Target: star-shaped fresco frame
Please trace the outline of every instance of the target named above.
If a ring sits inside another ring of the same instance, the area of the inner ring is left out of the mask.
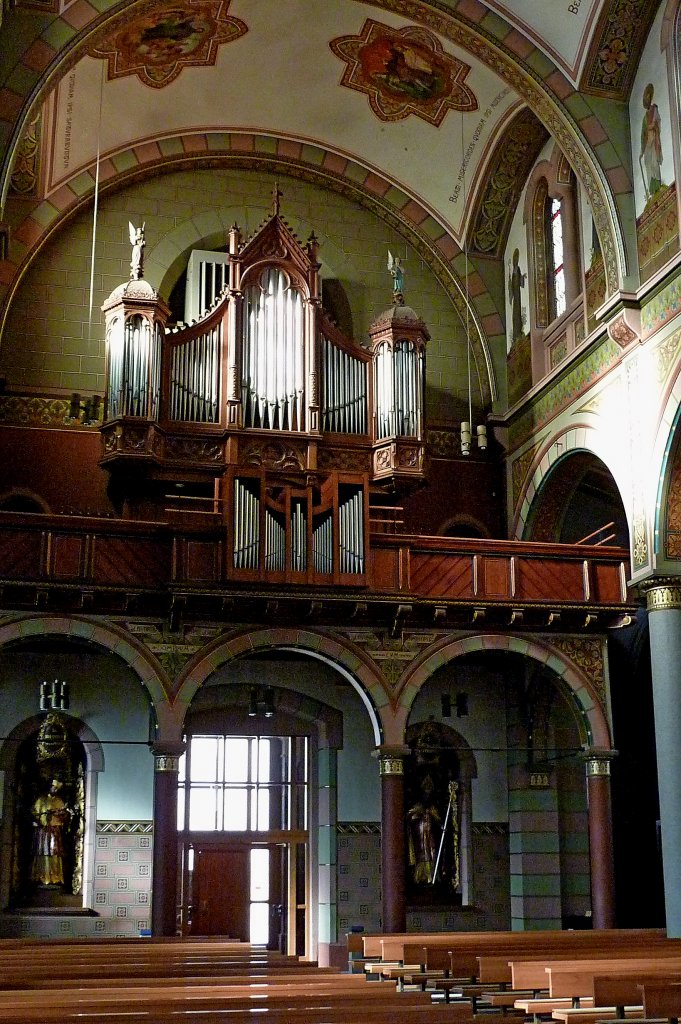
[[[467,112],[478,110],[477,98],[465,81],[471,66],[446,53],[437,37],[427,30],[416,26],[407,26],[399,30],[367,18],[359,35],[346,35],[330,40],[330,48],[346,65],[340,84],[366,94],[372,110],[381,121],[401,120],[413,114],[438,128],[449,109]]]
[[[151,0],[148,4],[138,5],[132,18],[117,18],[108,26],[108,30],[89,51],[91,57],[106,59],[108,80],[134,75],[144,84],[152,88],[162,88],[174,81],[185,67],[215,65],[219,45],[238,39],[248,31],[248,26],[241,20],[226,14],[232,0],[178,0],[169,4],[158,0]]]

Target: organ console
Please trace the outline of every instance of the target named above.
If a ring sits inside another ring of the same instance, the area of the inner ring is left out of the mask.
[[[346,336],[322,309],[317,239],[301,244],[279,213],[279,192],[275,192],[273,213],[247,242],[236,225],[229,231],[227,254],[194,253],[190,262],[191,309],[200,310],[192,324],[169,326],[169,309],[145,279],[132,279],[115,290],[103,306],[106,328],[107,382],[101,463],[111,472],[113,488],[131,515],[164,518],[169,493],[181,488],[188,510],[209,499],[211,512],[222,516],[226,533],[227,573],[230,578],[257,581],[361,585],[366,571],[370,488],[400,494],[426,480],[424,405],[425,351],[429,336],[423,321],[404,301],[401,289],[394,292],[393,305],[373,322],[367,348]]]

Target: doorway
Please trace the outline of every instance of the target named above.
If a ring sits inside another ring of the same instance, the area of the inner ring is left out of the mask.
[[[227,936],[285,952],[305,951],[308,928],[308,739],[304,736],[282,736],[211,734],[203,731],[190,736],[179,768],[178,825],[181,841],[182,934]]]

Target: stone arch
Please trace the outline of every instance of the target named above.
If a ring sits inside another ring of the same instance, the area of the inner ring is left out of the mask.
[[[155,139],[147,144],[136,143],[116,156],[124,170],[111,174],[100,183],[100,196],[141,178],[177,170],[221,167],[253,169],[298,178],[343,194],[370,211],[396,231],[401,232],[444,289],[463,324],[470,323],[472,348],[484,404],[489,405],[498,395],[491,350],[495,337],[504,335],[502,315],[495,310],[495,302],[482,277],[472,268],[465,283],[460,274],[459,261],[462,251],[454,236],[413,196],[373,169],[320,146],[306,145],[306,152],[316,151],[318,158],[291,155],[292,140],[282,135],[274,137],[276,152],[272,153],[272,135],[230,133],[207,132],[200,136],[202,144],[197,150],[183,151],[184,135],[166,137],[180,146],[178,154],[163,156]],[[92,201],[95,184],[95,166],[80,171],[60,188],[60,203],[58,212],[48,197],[27,214],[14,233],[18,237],[31,237],[31,246],[20,264],[5,261],[5,291],[0,283],[0,339],[15,292],[36,256],[63,224]],[[221,232],[223,244],[232,222],[215,210],[198,225],[191,221],[174,229],[144,255],[147,280],[158,288],[169,263],[171,268],[192,239],[196,242]]]
[[[657,429],[650,467],[649,485],[647,489],[650,505],[655,508],[653,526],[653,551],[655,566],[658,571],[669,561],[676,563],[681,557],[681,372],[678,372],[663,407]],[[672,540],[672,535],[679,532],[679,540]],[[673,571],[678,571],[678,563],[674,564]]]
[[[479,634],[460,638],[446,638],[431,646],[413,665],[403,684],[399,697],[398,715],[404,729],[416,694],[438,668],[464,655],[480,651],[505,651],[515,653],[542,663],[554,671],[573,698],[581,741],[585,747],[595,747],[601,749],[610,749],[612,745],[611,732],[601,696],[586,673],[572,663],[556,646],[552,646],[550,641],[495,634]]]
[[[600,459],[612,475],[620,493],[627,517],[631,537],[631,510],[629,472],[621,445],[618,447],[613,431],[609,438],[588,423],[573,422],[553,434],[535,453],[518,496],[514,510],[511,534],[516,539],[526,539],[532,512],[557,463],[572,453],[586,452]]]
[[[518,55],[517,30],[497,14],[498,27],[494,38],[477,30],[477,22],[484,17],[484,9],[466,15],[437,10],[418,0],[411,0],[406,11],[401,0],[373,0],[375,7],[408,15],[415,22],[426,25],[482,61],[487,61],[508,84],[513,87],[558,140],[576,171],[591,201],[603,249],[608,293],[613,293],[627,274],[627,259],[615,198],[608,179],[613,180],[618,174],[628,176],[624,167],[608,168],[607,176],[588,139],[608,137],[594,112],[588,107],[582,119],[585,127],[574,121],[563,103],[575,90],[556,65],[529,40],[524,40],[524,59]],[[24,42],[25,52],[17,54],[17,61],[25,72],[25,85],[5,89],[5,106],[15,121],[6,131],[6,158],[0,169],[0,204],[5,196],[15,152],[24,127],[34,108],[54,85],[60,73],[77,62],[91,43],[93,34],[115,13],[120,14],[122,4],[103,15],[91,9],[78,21],[63,17],[52,19],[44,29],[45,40],[38,33]],[[54,48],[55,28],[62,40],[60,52]],[[507,49],[503,43],[507,36],[515,44]]]
[[[159,662],[135,638],[120,627],[79,616],[43,615],[28,615],[0,623],[0,649],[10,642],[48,636],[58,636],[66,639],[83,640],[98,646],[118,656],[138,677],[141,684],[147,691],[156,713],[160,731],[164,730],[173,719],[170,697],[171,683]]]
[[[233,660],[264,650],[295,650],[324,662],[344,676],[351,684],[361,699],[370,717],[376,746],[381,745],[384,729],[381,711],[387,707],[389,699],[377,670],[347,641],[309,628],[280,627],[243,630],[226,637],[221,637],[203,649],[188,663],[178,681],[174,703],[183,719],[194,696],[206,679],[219,667]]]

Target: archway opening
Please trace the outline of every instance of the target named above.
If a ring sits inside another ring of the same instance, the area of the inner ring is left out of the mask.
[[[615,480],[606,465],[592,453],[584,451],[574,451],[556,461],[535,499],[525,531],[525,540],[575,544],[594,544],[629,548],[629,533],[625,509]]]

